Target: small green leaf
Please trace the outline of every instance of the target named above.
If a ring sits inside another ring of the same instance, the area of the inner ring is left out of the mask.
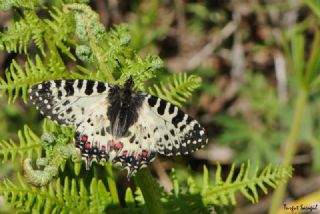
[[[125,197],[125,201],[127,206],[130,207],[135,207],[135,202],[134,197],[132,191],[130,187],[129,186],[126,190]]]

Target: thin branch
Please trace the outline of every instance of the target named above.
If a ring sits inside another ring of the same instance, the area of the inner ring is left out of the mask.
[[[193,56],[187,64],[186,68],[188,69],[186,70],[192,70],[199,66],[203,60],[204,61],[207,57],[208,58],[221,42],[227,38],[231,35],[237,30],[238,26],[233,20],[232,22],[230,22],[221,30],[219,34],[214,36],[211,41],[200,50],[197,54]]]
[[[276,73],[277,85],[278,94],[280,101],[286,102],[288,98],[287,87],[286,65],[285,59],[283,55],[280,51],[276,51],[274,55],[275,73]]]

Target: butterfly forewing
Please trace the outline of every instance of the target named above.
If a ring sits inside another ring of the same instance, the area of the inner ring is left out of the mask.
[[[52,81],[47,81],[32,87],[30,91],[30,99],[40,112],[44,115],[55,121],[61,125],[69,125],[73,126],[83,121],[83,117],[96,109],[99,102],[104,99],[107,99],[110,86],[108,84],[96,81],[86,80],[54,80]]]

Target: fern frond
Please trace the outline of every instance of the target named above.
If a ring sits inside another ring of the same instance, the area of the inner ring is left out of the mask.
[[[211,204],[236,205],[236,193],[240,191],[245,197],[253,203],[258,203],[258,188],[260,188],[266,195],[267,191],[267,186],[274,188],[281,182],[286,182],[287,178],[291,176],[292,172],[292,168],[284,167],[281,166],[273,167],[270,165],[266,166],[259,174],[259,169],[257,165],[252,176],[249,175],[250,169],[250,161],[246,164],[248,165],[242,164],[239,172],[233,181],[235,165],[233,164],[228,176],[224,182],[221,178],[221,167],[219,164],[217,169],[215,182],[209,186],[205,191],[203,188],[202,194],[203,200],[205,204]],[[204,178],[207,180],[208,178],[205,174]]]
[[[79,39],[82,44],[79,44],[76,50],[77,56],[82,60],[86,62],[92,62],[91,64],[97,69],[96,74],[99,80],[105,80],[108,82],[114,82],[114,79],[112,75],[113,70],[106,62],[104,57],[105,53],[105,50],[109,51],[111,50],[105,49],[105,42],[106,34],[104,26],[99,22],[99,18],[97,13],[92,10],[89,6],[82,4],[78,4],[77,3],[64,5],[63,9],[66,14],[70,13],[74,15],[75,27],[75,33]],[[83,52],[83,46],[87,47],[85,52]]]
[[[79,59],[90,64],[96,68],[96,71],[81,71],[84,73],[95,79],[105,81],[122,85],[131,75],[135,81],[136,89],[144,90],[143,82],[155,76],[155,72],[164,65],[162,61],[159,57],[153,56],[147,56],[145,59],[139,56],[133,51],[129,45],[131,38],[128,26],[124,24],[114,27],[110,32],[106,33],[104,27],[99,21],[97,14],[88,6],[79,4],[69,4],[64,6],[64,10],[67,12],[73,12],[75,18],[76,28],[75,33],[81,42],[76,48],[76,53]],[[116,82],[114,79],[113,74],[120,77]]]
[[[30,59],[28,59],[25,65],[25,71],[13,60],[10,66],[6,71],[6,80],[0,78],[0,96],[2,96],[6,93],[8,94],[9,104],[15,101],[21,92],[24,103],[27,99],[27,91],[29,87],[37,83],[47,80],[60,79],[67,75],[64,71],[66,70],[65,66],[52,58],[47,65],[43,64],[43,63],[39,56],[35,56],[35,63]],[[55,70],[53,70],[49,66],[54,65]],[[55,65],[54,60],[56,63]]]
[[[222,213],[233,208],[236,204],[236,194],[240,192],[253,203],[258,202],[258,189],[261,189],[265,193],[267,193],[267,186],[274,188],[281,182],[285,182],[287,178],[291,176],[292,168],[284,167],[280,166],[276,167],[268,166],[261,170],[257,167],[255,169],[253,175],[249,176],[250,168],[250,162],[242,165],[239,172],[235,178],[235,165],[233,164],[229,173],[225,180],[222,179],[222,172],[221,167],[219,164],[216,173],[214,182],[210,182],[208,170],[204,166],[203,180],[200,186],[191,175],[187,180],[187,186],[177,178],[175,171],[173,169],[171,176],[173,187],[172,194],[163,194],[162,201],[164,203],[164,207],[172,213],[188,213],[189,210],[198,211],[195,213],[212,213],[213,208],[218,214],[220,209]]]
[[[163,64],[162,60],[158,57],[157,57],[149,55],[144,59],[139,56],[135,56],[135,58],[131,59],[126,59],[124,63],[124,67],[121,71],[121,75],[118,81],[117,82],[118,84],[122,84],[131,76],[133,77],[135,84],[136,89],[144,90],[144,82],[156,76],[156,72],[163,66]]]
[[[90,213],[103,213],[107,206],[112,204],[112,199],[111,195],[106,189],[106,188],[101,180],[99,181],[98,182],[95,178],[93,179],[92,180],[90,186],[90,209]]]
[[[131,208],[134,207],[135,207],[135,199],[131,188],[129,186],[126,190],[125,195],[125,200],[127,207]]]
[[[43,122],[42,129],[44,134],[45,133],[58,133],[66,136],[72,139],[74,135],[74,131],[73,128],[65,126],[60,126],[58,125],[54,122],[53,121],[46,118],[45,118]]]
[[[43,20],[45,27],[46,33],[45,35],[46,41],[50,49],[54,49],[55,47],[59,48],[59,50],[73,60],[76,60],[75,56],[71,53],[70,48],[70,46],[74,46],[75,42],[71,39],[70,38],[70,34],[74,32],[75,26],[75,24],[73,18],[70,14],[66,14],[61,11],[57,8],[53,8],[52,10],[48,11],[51,17],[51,19],[45,19]]]
[[[70,47],[68,47],[63,43],[67,42],[72,43],[72,40],[70,39],[70,35],[74,30],[72,18],[70,15],[63,13],[57,9],[51,10],[53,11],[48,11],[52,18],[53,19],[40,19],[37,15],[33,10],[25,10],[23,14],[24,17],[18,21],[13,23],[12,27],[8,28],[4,33],[0,33],[1,49],[5,49],[9,52],[21,53],[28,54],[27,48],[31,41],[40,49],[41,53],[45,56],[45,41],[49,47],[47,48],[51,51],[57,47],[58,48],[71,59],[75,60],[75,58],[70,51]]]
[[[181,107],[184,102],[186,102],[187,98],[191,96],[193,91],[200,86],[201,81],[200,77],[193,75],[188,76],[185,72],[181,74],[176,74],[164,81],[160,82],[160,85],[155,85],[152,87],[148,88],[149,93],[164,99],[176,105],[177,106]]]
[[[0,144],[0,158],[2,155],[2,163],[6,162],[10,157],[13,162],[16,158],[18,154],[22,160],[23,159],[27,157],[31,158],[35,153],[36,157],[40,157],[41,156],[41,152],[42,146],[40,142],[40,138],[27,126],[25,124],[23,132],[21,129],[18,133],[19,140],[19,144],[17,144],[13,141],[12,140],[6,141],[1,141]]]
[[[3,45],[8,52],[12,52],[21,53],[27,54],[27,47],[31,39],[36,38],[38,47],[44,53],[44,44],[39,39],[44,32],[45,27],[42,22],[33,10],[26,10],[24,13],[24,18],[14,23],[11,28],[0,34],[0,40]]]
[[[10,207],[26,212],[39,213],[104,213],[104,211],[111,203],[111,197],[109,193],[101,180],[92,179],[90,186],[90,190],[87,190],[86,186],[82,180],[78,181],[75,179],[71,179],[67,177],[62,182],[59,177],[56,182],[52,182],[46,187],[37,188],[28,185],[24,180],[20,174],[18,174],[18,184],[16,184],[7,179],[6,179],[0,183],[0,194],[3,195],[5,200]]]
[[[0,9],[5,10],[9,10],[13,7],[21,7],[25,8],[32,9],[37,5],[39,4],[39,0],[4,0],[0,1]]]

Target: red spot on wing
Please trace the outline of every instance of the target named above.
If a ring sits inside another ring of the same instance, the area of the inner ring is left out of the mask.
[[[102,152],[106,152],[106,146],[102,146],[101,149]]]
[[[147,157],[148,156],[148,152],[145,150],[143,150],[142,153],[142,157]]]
[[[123,148],[123,147],[122,143],[116,143],[115,146],[118,150],[119,149]]]
[[[108,143],[110,147],[114,147],[116,143],[114,140],[110,140],[112,141],[108,141]]]
[[[87,142],[88,138],[87,135],[82,135],[81,139],[83,142]]]
[[[85,144],[85,148],[88,149],[90,149],[91,145],[89,142]]]
[[[123,148],[123,144],[121,142],[112,140],[113,141],[109,141],[108,143],[111,149],[112,148],[116,150],[119,150]]]

